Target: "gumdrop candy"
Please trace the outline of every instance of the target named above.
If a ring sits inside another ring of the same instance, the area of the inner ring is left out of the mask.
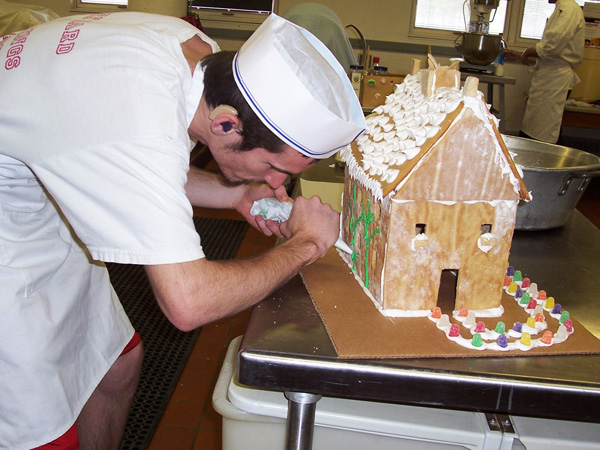
[[[437,319],[439,319],[441,316],[441,308],[439,307],[434,307],[432,311],[432,313],[431,317]]]
[[[517,282],[521,282],[522,280],[522,274],[520,270],[516,270],[514,273],[513,277],[513,281]]]
[[[559,318],[560,323],[564,324],[565,321],[570,319],[570,315],[568,311],[564,310],[561,313],[560,320]]]
[[[537,299],[542,301],[547,299],[547,294],[545,290],[541,290],[538,292]]]
[[[551,312],[553,314],[561,314],[562,308],[560,303],[556,303],[552,309]]]
[[[531,337],[529,333],[525,332],[524,332],[521,337],[520,339],[520,343],[526,346],[531,346]]]
[[[570,319],[566,319],[563,324],[568,332],[573,332],[573,324],[571,320]]]
[[[531,283],[528,289],[528,291],[530,294],[532,298],[535,298],[537,296],[538,292],[537,284],[535,283]]]
[[[567,330],[563,323],[561,324],[558,329],[556,335],[557,339],[562,342],[563,341],[567,338]]]
[[[522,323],[520,322],[515,322],[513,326],[513,330],[518,333],[522,332]]]
[[[553,333],[550,331],[545,331],[540,339],[541,342],[547,345],[553,344],[552,343]]]
[[[512,278],[509,276],[505,276],[504,284],[504,288],[505,287],[509,286],[512,281]]]
[[[475,313],[470,311],[467,315],[467,316],[463,323],[465,327],[469,328],[475,326],[476,324],[476,318]]]
[[[537,303],[535,299],[531,299],[529,303],[528,304],[527,309],[535,309],[537,305]]]
[[[501,321],[500,321],[496,324],[495,331],[496,332],[503,335],[505,332],[505,323]]]
[[[449,332],[449,336],[452,337],[458,337],[460,334],[460,329],[458,325],[456,324],[452,324],[450,329]]]
[[[543,314],[543,310],[544,312],[542,305],[537,305],[532,315],[535,317],[538,314]]]
[[[546,309],[550,309],[554,308],[555,302],[555,301],[554,297],[548,297],[546,301],[545,306]]]
[[[480,347],[483,345],[483,341],[480,333],[475,333],[471,342],[471,344],[475,347]]]
[[[531,282],[529,278],[524,278],[521,284],[521,287],[524,289],[528,288],[530,286]]]
[[[442,314],[438,322],[438,327],[443,328],[450,326],[449,318],[447,314]]]
[[[520,299],[523,295],[524,293],[522,289],[518,288],[516,292],[515,293],[515,297],[516,299]]]
[[[459,318],[460,317],[467,317],[468,313],[468,308],[464,307],[461,307],[458,313]]]
[[[516,293],[518,286],[516,282],[512,281],[508,287],[507,289],[507,293],[512,294]]]
[[[502,348],[506,348],[508,344],[507,339],[505,335],[500,335],[497,340],[497,342],[498,346]]]
[[[535,322],[543,323],[545,322],[545,318],[543,313],[537,313],[535,316]]]
[[[485,332],[485,323],[482,321],[478,321],[475,327],[475,332],[477,333],[481,333]]]
[[[510,266],[508,266],[506,273],[507,276],[511,276],[511,277],[515,274],[515,270],[514,267]]]
[[[530,294],[526,292],[524,292],[519,302],[521,304],[529,304],[530,298]]]
[[[536,321],[534,317],[528,317],[526,322],[527,326],[532,327],[530,328],[535,328],[535,325]]]

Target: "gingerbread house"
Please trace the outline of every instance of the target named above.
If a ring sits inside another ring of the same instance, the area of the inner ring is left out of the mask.
[[[343,256],[380,310],[387,315],[424,315],[437,305],[441,275],[449,270],[457,274],[454,309],[486,310],[499,307],[514,227],[518,202],[530,199],[521,177],[499,133],[497,120],[490,112],[478,87],[478,79],[470,76],[460,88],[460,72],[451,67],[440,67],[434,61],[428,69],[413,72],[367,119],[368,129],[357,141],[342,151],[342,158],[346,164],[346,179],[343,196],[342,238],[353,250],[352,255]]]

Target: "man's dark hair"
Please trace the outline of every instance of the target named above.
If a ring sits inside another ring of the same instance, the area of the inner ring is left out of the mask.
[[[204,73],[204,95],[206,103],[211,109],[221,105],[230,105],[237,110],[242,126],[239,133],[242,137],[242,142],[233,150],[246,151],[261,147],[273,153],[283,152],[284,142],[265,126],[251,108],[241,93],[233,77],[232,61],[235,53],[223,51],[206,56],[201,63]]]

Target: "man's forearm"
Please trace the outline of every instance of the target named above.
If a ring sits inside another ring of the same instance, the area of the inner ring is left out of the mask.
[[[205,259],[184,263],[153,266],[148,266],[147,271],[161,309],[175,326],[182,330],[187,331],[238,312],[252,306],[264,298],[299,272],[301,268],[322,256],[324,252],[316,243],[298,238],[289,240],[274,248],[248,259],[224,261],[209,261]]]
[[[199,169],[192,166],[188,173],[188,179],[185,187],[187,196],[193,206],[209,208],[230,209],[235,207],[235,205],[243,193],[243,186],[230,186],[225,183],[220,175]]]

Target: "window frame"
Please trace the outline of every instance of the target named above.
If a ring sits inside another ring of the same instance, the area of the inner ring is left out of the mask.
[[[84,13],[112,12],[127,11],[128,7],[125,5],[114,5],[94,3],[84,3],[80,0],[70,0],[70,8],[71,12]]]

